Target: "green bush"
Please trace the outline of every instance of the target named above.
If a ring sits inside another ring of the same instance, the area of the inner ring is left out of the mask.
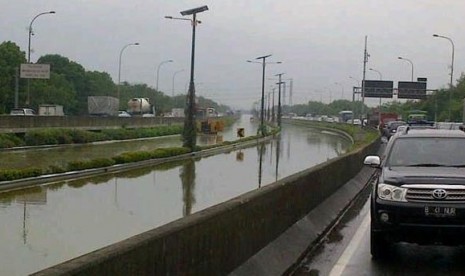
[[[24,144],[24,143],[19,137],[14,134],[0,134],[0,148],[10,148],[14,147],[23,146]]]
[[[12,180],[39,176],[43,174],[42,170],[39,168],[27,168],[25,169],[15,169],[1,170],[0,173],[0,181],[10,181]]]
[[[67,164],[67,170],[70,171],[76,171],[88,169],[105,167],[114,165],[115,161],[113,159],[105,158],[100,158],[98,159],[82,161],[74,161]]]

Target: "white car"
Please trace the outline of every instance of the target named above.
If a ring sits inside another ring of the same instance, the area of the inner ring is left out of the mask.
[[[353,119],[353,122],[351,122],[355,125],[361,125],[362,123],[360,119]]]
[[[118,117],[131,117],[131,116],[128,112],[124,111],[119,111],[118,113]]]
[[[141,116],[143,117],[155,117],[155,115],[151,113],[146,113]]]

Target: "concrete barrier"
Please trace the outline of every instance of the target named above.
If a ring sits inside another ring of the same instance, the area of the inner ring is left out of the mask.
[[[36,273],[35,275],[205,275],[222,275],[230,273],[284,233],[295,226],[298,221],[302,219],[352,179],[358,175],[362,169],[363,157],[376,152],[380,142],[378,140],[360,149],[298,173],[266,186],[163,226],[140,234],[120,242]],[[318,214],[322,219],[331,220],[323,213]],[[346,189],[357,191],[360,187],[354,186]],[[244,273],[252,270],[243,269]]]

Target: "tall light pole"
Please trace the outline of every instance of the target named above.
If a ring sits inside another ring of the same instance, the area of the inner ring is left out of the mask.
[[[275,64],[279,64],[282,62],[266,62],[266,58],[271,57],[271,53],[270,55],[260,56],[262,57],[257,57],[256,60],[262,59],[261,60],[263,61],[259,62],[255,62],[250,60],[247,60],[247,62],[252,63],[261,63],[262,65],[262,84],[261,91],[262,89],[261,96],[261,103],[260,120],[260,124],[259,131],[262,136],[265,136],[266,133],[264,123],[264,100],[265,80],[265,70],[266,64],[275,63]]]
[[[130,43],[125,45],[120,51],[119,57],[118,74],[118,78],[117,93],[117,97],[119,101],[120,99],[120,90],[121,72],[121,65],[122,55],[125,49],[130,46],[136,46],[140,44],[136,42],[137,43]]]
[[[285,73],[276,74],[278,77],[279,80],[277,84],[278,84],[278,110],[277,119],[278,127],[281,127],[281,119],[282,115],[281,108],[281,84],[283,84],[282,79],[282,75]]]
[[[414,67],[413,62],[409,59],[399,56],[398,59],[408,61],[411,65],[411,80],[413,83],[414,77]]]
[[[194,151],[196,144],[196,137],[195,114],[195,92],[194,75],[195,53],[195,43],[196,25],[201,22],[196,20],[197,13],[203,12],[208,10],[208,6],[204,5],[204,6],[199,7],[179,12],[183,15],[181,16],[192,15],[192,19],[180,18],[176,18],[169,16],[165,16],[165,18],[172,19],[190,20],[192,27],[191,61],[190,76],[189,88],[186,103],[184,126],[182,134],[183,140],[183,146],[188,148]]]
[[[31,47],[31,38],[33,34],[33,30],[32,27],[33,23],[39,16],[49,14],[55,14],[55,11],[49,11],[47,12],[43,12],[36,15],[31,21],[29,25],[28,32],[28,53],[27,62],[30,63]],[[27,95],[26,104],[27,105],[29,105],[30,101],[30,80],[28,79]]]
[[[157,67],[156,85],[156,91],[160,91],[158,89],[159,77],[159,73],[161,65],[165,64],[166,63],[173,62],[173,60],[166,60],[161,62],[160,62],[158,66]]]
[[[50,11],[46,12],[43,12],[36,15],[32,20],[29,25],[28,31],[29,31],[28,48],[28,63],[30,63],[31,44],[31,36],[33,35],[33,31],[32,26],[33,23],[39,16],[47,14],[55,14],[55,11]]]
[[[173,73],[172,80],[172,97],[174,97],[174,93],[175,89],[174,91],[175,81],[175,76],[179,73],[184,71],[184,69],[180,70],[179,70]]]
[[[381,109],[382,99],[383,98],[379,97],[379,101],[378,114],[378,125],[380,126],[382,122],[381,117],[382,110]],[[379,79],[382,80],[382,76],[381,72],[372,68],[369,68],[370,71],[373,71],[379,74]]]
[[[344,99],[344,87],[341,83],[337,82],[335,82],[335,84],[341,86],[341,99]]]
[[[450,82],[449,101],[449,122],[451,119],[451,96],[453,84],[453,77],[454,59],[454,44],[451,38],[444,36],[436,34],[433,34],[433,37],[443,38],[448,40],[451,44],[452,48],[452,58],[451,65]]]

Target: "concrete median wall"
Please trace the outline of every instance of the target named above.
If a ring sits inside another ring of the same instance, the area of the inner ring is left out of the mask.
[[[353,152],[334,159],[233,199],[173,222],[88,254],[39,272],[34,275],[202,275],[222,275],[230,273],[279,236],[310,212],[358,174],[361,170],[364,156],[377,152],[379,140],[370,145]]]

